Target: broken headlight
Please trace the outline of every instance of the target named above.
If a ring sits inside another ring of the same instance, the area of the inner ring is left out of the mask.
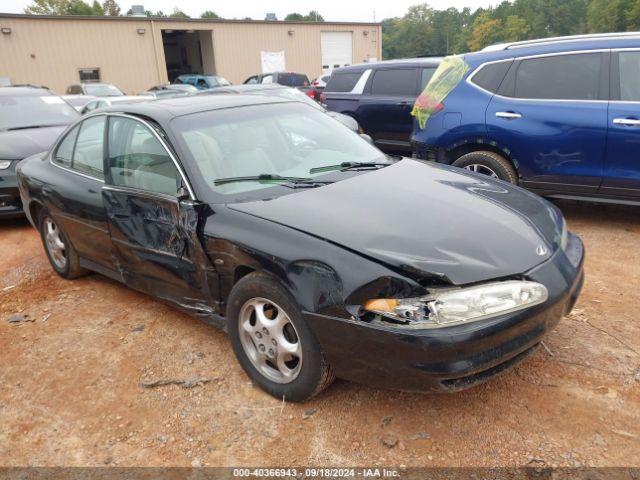
[[[521,310],[545,302],[549,296],[545,285],[529,281],[505,281],[463,288],[435,290],[425,297],[400,299],[375,299],[367,301],[363,306],[365,310],[389,319],[395,324],[418,328],[438,328],[467,323]]]

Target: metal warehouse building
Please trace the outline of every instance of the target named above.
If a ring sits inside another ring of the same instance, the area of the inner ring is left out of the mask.
[[[285,70],[306,73],[311,79],[338,66],[376,60],[381,57],[381,25],[377,23],[293,22],[270,21],[210,20],[134,17],[86,17],[38,16],[0,13],[0,77],[8,77],[14,84],[25,83],[44,85],[61,94],[68,85],[83,80],[98,80],[115,84],[129,94],[136,94],[158,84],[165,83],[178,73],[205,73],[222,75],[234,84],[241,83],[251,75],[262,72],[263,58],[275,54],[280,60],[284,54]]]

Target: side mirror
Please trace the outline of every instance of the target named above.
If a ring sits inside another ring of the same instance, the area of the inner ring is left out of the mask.
[[[366,141],[372,145],[376,145],[374,143],[374,141],[370,135],[363,133],[361,133],[360,136],[362,138]]]

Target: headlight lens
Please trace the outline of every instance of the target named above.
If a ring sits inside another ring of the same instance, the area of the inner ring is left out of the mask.
[[[544,285],[528,281],[505,281],[464,288],[435,291],[429,295],[421,298],[397,299],[376,299],[368,301],[363,305],[365,310],[388,318],[398,325],[416,328],[438,328],[467,323],[484,319],[520,310],[545,302],[548,298],[548,291]]]
[[[11,160],[0,160],[0,170],[4,170],[9,168],[11,165]]]

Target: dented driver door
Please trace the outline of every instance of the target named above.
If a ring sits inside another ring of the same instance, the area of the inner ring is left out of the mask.
[[[111,116],[109,120],[109,144],[107,181],[102,191],[114,253],[114,263],[122,279],[127,285],[173,303],[196,314],[206,315],[214,312],[211,294],[215,273],[204,255],[198,235],[199,209],[203,207],[191,198],[178,199],[178,189],[184,181],[173,159],[154,131],[152,126],[131,117]]]

